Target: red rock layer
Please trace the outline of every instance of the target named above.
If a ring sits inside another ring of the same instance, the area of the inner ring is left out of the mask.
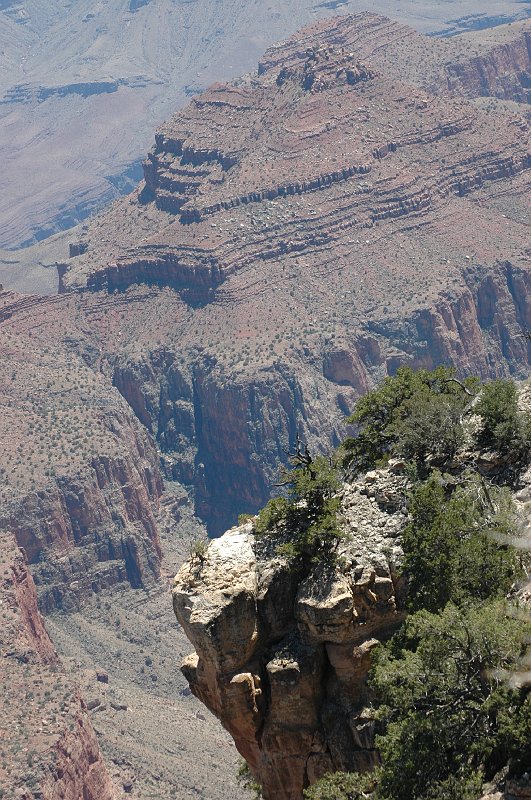
[[[81,800],[114,800],[115,796],[85,705],[76,688],[64,674],[37,607],[35,587],[24,558],[11,535],[4,531],[0,538],[0,612],[2,616],[0,631],[0,746],[0,785],[6,797],[16,797],[22,800]]]
[[[155,448],[121,396],[98,371],[98,350],[85,331],[77,329],[74,304],[69,299],[53,298],[42,302],[37,298],[18,298],[5,292],[0,299],[0,332],[4,368],[0,393],[2,440],[7,443],[0,457],[1,528],[12,532],[31,566],[42,610],[77,608],[86,595],[125,580],[137,588],[153,580],[159,573],[160,551],[155,514],[163,487]]]

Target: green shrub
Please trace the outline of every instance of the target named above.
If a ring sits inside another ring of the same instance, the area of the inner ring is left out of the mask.
[[[208,539],[197,539],[192,542],[190,549],[190,556],[192,560],[197,562],[202,565],[206,558],[208,549]]]
[[[240,759],[237,774],[237,781],[239,786],[245,790],[249,791],[252,794],[253,800],[261,800],[263,796],[261,790],[261,786],[254,778],[247,763],[244,759]]]
[[[352,415],[348,418],[348,422],[359,427],[357,435],[346,439],[342,447],[344,465],[355,472],[372,468],[382,459],[391,455],[405,457],[414,461],[423,469],[428,454],[440,465],[453,457],[462,443],[464,435],[461,418],[478,384],[473,378],[461,383],[454,378],[455,371],[441,366],[433,371],[420,370],[416,372],[406,367],[400,367],[394,377],[387,377],[379,387],[360,398]]]
[[[518,407],[518,391],[513,381],[500,379],[489,382],[484,386],[474,410],[482,419],[482,427],[478,437],[480,445],[490,447],[504,454],[511,453],[521,459],[529,460],[529,453],[531,446],[531,415],[520,411]]]
[[[506,614],[501,602],[463,610],[450,603],[439,615],[421,611],[408,618],[402,630],[386,645],[378,647],[372,677],[372,686],[380,704],[378,715],[386,725],[385,734],[376,738],[384,762],[378,792],[379,800],[437,800],[478,798],[482,779],[492,777],[517,748],[521,730],[515,733],[507,718],[520,714],[524,704],[523,694],[497,678],[497,671],[514,667],[522,653],[530,628]]]
[[[375,774],[367,775],[361,775],[357,773],[351,773],[338,772],[334,773],[329,773],[309,788],[304,791],[304,796],[305,800],[362,800],[372,795],[366,794],[371,792],[376,785]]]
[[[411,610],[423,608],[435,612],[451,602],[461,605],[504,596],[520,572],[515,550],[501,544],[493,537],[504,539],[512,533],[512,505],[510,497],[504,490],[494,488],[484,489],[481,479],[473,475],[448,496],[441,475],[436,473],[413,491],[409,505],[411,520],[402,534],[404,557],[403,567],[408,579],[408,601]]]
[[[306,454],[307,461],[303,464],[297,458],[297,466],[289,472],[285,471],[282,485],[287,488],[288,497],[273,498],[260,513],[255,525],[255,536],[277,536],[283,540],[277,547],[278,552],[290,558],[299,560],[306,564],[323,560],[334,560],[338,546],[345,536],[338,521],[338,513],[340,509],[340,498],[336,495],[341,486],[336,466],[330,460],[322,456],[315,459]]]

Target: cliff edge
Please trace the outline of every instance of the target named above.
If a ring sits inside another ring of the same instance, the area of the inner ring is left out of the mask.
[[[63,671],[38,609],[35,586],[22,553],[12,536],[5,534],[0,541],[0,683],[0,797],[24,800],[116,800],[116,795],[101,753],[85,704],[77,688]]]
[[[264,540],[254,539],[251,522],[232,529],[210,544],[204,556],[186,561],[175,578],[173,597],[176,616],[195,648],[182,667],[194,694],[219,718],[261,784],[265,800],[300,800],[303,788],[331,770],[364,771],[379,761],[374,744],[374,722],[365,708],[367,696],[366,680],[372,648],[394,631],[404,617],[404,585],[396,570],[402,557],[398,538],[407,518],[402,498],[407,482],[398,461],[388,469],[371,471],[358,481],[342,488],[342,514],[349,537],[336,567],[321,563],[299,573]]]

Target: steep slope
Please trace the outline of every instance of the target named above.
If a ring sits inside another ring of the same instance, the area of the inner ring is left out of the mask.
[[[0,147],[3,165],[3,196],[0,200],[0,247],[15,247],[71,226],[133,185],[139,177],[139,165],[155,126],[191,95],[205,88],[214,80],[227,79],[251,68],[265,46],[313,19],[333,13],[335,9],[356,11],[362,8],[358,2],[335,3],[306,0],[268,5],[252,0],[240,3],[199,0],[193,3],[170,0],[112,0],[108,2],[53,0],[44,4],[35,0],[4,0],[0,4]],[[381,13],[399,13],[402,19],[424,31],[445,28],[455,30],[523,17],[527,10],[515,0],[483,4],[480,15],[473,1],[426,5],[415,2],[398,7],[387,0],[380,0],[372,7]],[[446,26],[447,17],[463,15]]]
[[[87,592],[98,591],[117,582],[126,581],[136,587],[151,582],[159,573],[160,549],[154,514],[163,488],[155,449],[126,404],[98,372],[99,351],[76,324],[75,298],[50,298],[48,302],[3,292],[0,296],[2,355],[0,428],[4,446],[1,453],[0,524],[3,530],[11,530],[26,555],[36,581],[41,608],[74,608]]]
[[[16,797],[22,800],[32,800],[37,797],[46,800],[113,800],[117,797],[103,761],[86,707],[75,684],[63,671],[37,608],[35,588],[24,559],[13,538],[3,533],[0,543],[0,597],[2,620],[0,636],[0,670],[2,690],[0,697],[0,751],[0,783],[2,797]]]
[[[278,463],[300,430],[317,447],[317,428],[333,443],[342,433],[341,419],[355,397],[380,376],[403,363],[429,366],[443,361],[483,376],[525,371],[529,356],[522,330],[530,327],[528,238],[529,184],[528,126],[518,111],[483,109],[460,97],[448,97],[449,58],[470,62],[471,51],[457,42],[429,39],[384,18],[365,14],[316,24],[264,54],[257,74],[228,85],[216,85],[161,127],[145,166],[145,185],[92,222],[72,253],[81,252],[62,267],[62,291],[91,290],[94,299],[84,299],[92,328],[98,329],[113,369],[113,381],[168,456],[167,467],[173,477],[195,486],[197,506],[216,532],[222,530],[238,510],[250,510],[266,497]],[[513,76],[523,75],[525,31],[518,27],[512,33],[515,51]],[[111,308],[121,315],[123,338],[108,315]],[[475,84],[462,80],[458,91],[473,94]]]
[[[182,490],[168,485],[158,521],[164,555],[161,580],[147,590],[135,590],[126,586],[114,587],[88,600],[79,612],[47,616],[46,625],[58,651],[80,681],[105,760],[112,768],[113,777],[131,791],[131,796],[145,800],[187,800],[191,797],[203,797],[207,800],[245,800],[246,793],[237,786],[238,755],[229,736],[191,693],[184,678],[177,670],[178,661],[189,651],[188,640],[171,613],[170,588],[175,566],[189,555],[191,541],[204,535]]]

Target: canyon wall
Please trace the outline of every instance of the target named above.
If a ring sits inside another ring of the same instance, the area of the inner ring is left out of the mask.
[[[0,528],[13,534],[23,550],[34,577],[42,610],[75,610],[87,595],[126,580],[134,587],[150,584],[160,573],[160,553],[156,514],[163,487],[157,451],[146,431],[117,391],[99,370],[97,345],[75,320],[75,302],[70,298],[46,298],[22,297],[0,292],[0,338],[4,367],[0,380],[0,434],[5,445],[0,455]]]
[[[81,249],[61,277],[64,295],[78,293],[86,310],[86,325],[97,331],[107,374],[161,448],[165,473],[194,488],[197,511],[216,535],[235,522],[237,512],[260,508],[297,434],[316,450],[335,444],[345,434],[345,419],[359,395],[404,363],[418,368],[453,363],[461,374],[526,376],[531,359],[525,331],[531,327],[528,239],[529,154],[525,88],[529,67],[528,22],[448,40],[429,38],[384,17],[366,13],[319,21],[265,52],[256,72],[228,84],[216,83],[160,127],[144,166],[144,181],[134,194],[88,224]],[[490,109],[469,100],[486,93],[513,100]]]
[[[393,374],[401,364],[431,369],[440,364],[454,364],[460,375],[476,374],[483,378],[524,373],[531,356],[531,346],[521,331],[531,328],[531,279],[528,271],[501,262],[492,268],[470,267],[464,275],[464,286],[434,300],[430,305],[415,309],[407,320],[391,316],[366,322],[364,331],[312,351],[302,348],[295,359],[233,377],[220,363],[206,357],[190,356],[188,364],[178,358],[183,354],[169,348],[136,361],[127,354],[113,358],[113,382],[162,449],[162,465],[168,476],[194,488],[197,514],[207,521],[211,532],[218,534],[235,522],[238,513],[255,511],[267,500],[271,486],[299,434],[315,451],[337,444],[346,433],[345,415],[351,412],[357,397],[367,391],[382,374]]]
[[[8,512],[3,511],[0,524],[12,530],[30,565],[37,588],[40,607],[43,611],[76,609],[88,594],[101,591],[117,583],[127,581],[135,588],[152,583],[159,574],[161,552],[153,508],[162,492],[162,482],[158,470],[145,462],[142,466],[141,456],[133,451],[125,458],[98,459],[75,475],[63,476],[12,504]]]
[[[450,64],[445,67],[446,79],[446,88],[449,92],[468,97],[494,97],[526,104],[531,103],[531,32],[521,24],[516,24],[512,30],[507,30],[504,37],[499,37],[503,41],[497,41],[496,31],[487,31],[480,35],[464,36],[463,41],[470,39],[472,47],[477,40],[486,39],[486,51],[460,63]]]
[[[0,695],[0,784],[2,796],[24,800],[115,800],[117,796],[103,761],[86,707],[75,686],[63,671],[38,609],[35,586],[22,553],[11,535],[3,533],[0,542],[0,612],[2,619],[0,630],[0,680],[2,688]]]

